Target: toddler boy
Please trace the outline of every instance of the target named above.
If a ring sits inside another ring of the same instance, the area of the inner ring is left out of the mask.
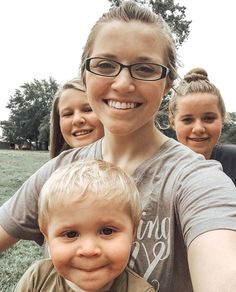
[[[39,227],[45,238],[49,247],[51,259],[44,259],[37,262],[28,269],[18,283],[15,292],[40,291],[55,291],[59,292],[84,291],[100,292],[104,291],[121,292],[155,292],[154,288],[138,275],[126,267],[128,263],[132,244],[140,219],[141,209],[138,191],[131,177],[119,168],[107,162],[94,160],[80,160],[58,169],[52,174],[43,187],[40,194],[38,206],[39,210]]]

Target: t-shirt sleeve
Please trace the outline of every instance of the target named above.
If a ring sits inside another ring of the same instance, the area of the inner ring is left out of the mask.
[[[208,231],[219,229],[229,229],[236,230],[236,189],[230,178],[222,171],[220,170],[219,163],[214,161],[200,161],[193,165],[182,170],[181,178],[179,178],[176,200],[176,204],[178,220],[186,246],[187,246],[198,236]]]
[[[14,292],[29,292],[36,291],[35,288],[35,282],[37,282],[37,278],[38,262],[36,262],[36,263],[29,267],[20,279],[16,286],[14,290]]]
[[[49,259],[43,259],[37,261],[28,268],[23,275],[19,281],[16,285],[14,292],[22,292],[45,291],[66,291],[68,290],[57,289],[57,285],[60,284],[61,280],[53,266],[52,261]],[[71,291],[70,289],[67,291]]]

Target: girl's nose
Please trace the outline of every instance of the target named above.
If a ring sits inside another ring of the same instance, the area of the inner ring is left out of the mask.
[[[122,94],[133,92],[135,89],[134,79],[132,78],[128,69],[127,68],[123,68],[117,77],[113,77],[114,79],[111,86],[112,88],[113,89],[121,93]]]
[[[205,128],[204,124],[200,121],[196,121],[193,127],[192,132],[196,134],[199,134],[200,132],[200,134],[205,132]]]
[[[84,116],[80,113],[78,113],[74,114],[74,115],[72,123],[75,125],[82,125],[86,123],[86,120]]]

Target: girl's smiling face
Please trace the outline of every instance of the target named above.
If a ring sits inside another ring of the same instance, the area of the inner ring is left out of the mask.
[[[86,71],[86,81],[87,95],[91,106],[102,122],[106,130],[116,135],[126,135],[142,128],[147,125],[154,128],[154,117],[160,106],[163,96],[167,93],[169,89],[166,78],[155,81],[146,81],[133,79],[126,67],[115,77],[109,77],[99,76]],[[113,21],[108,24],[103,24],[96,35],[92,48],[91,53],[89,57],[102,57],[117,61],[124,64],[131,64],[141,62],[148,62],[165,65],[164,51],[165,49],[165,43],[158,34],[154,26],[149,24],[144,24],[138,21],[132,21],[128,23],[120,21]]]
[[[175,130],[178,141],[187,146],[196,152],[204,155],[206,159],[209,159],[211,155],[214,146],[217,142],[221,134],[221,130],[223,125],[223,119],[219,108],[218,101],[218,97],[214,95],[206,93],[193,93],[182,97],[178,99],[176,114],[173,121],[173,126]]]
[[[58,107],[59,114],[60,118],[60,127],[62,135],[67,144],[74,148],[75,147],[81,147],[91,143],[103,137],[104,133],[102,124],[95,114],[92,110],[90,106],[86,97],[85,92],[80,91],[76,89],[71,88],[63,91],[59,100]]]

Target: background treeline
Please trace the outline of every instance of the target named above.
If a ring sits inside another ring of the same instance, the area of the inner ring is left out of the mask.
[[[50,113],[52,100],[58,88],[58,84],[54,78],[50,77],[49,80],[37,80],[35,79],[31,82],[23,84],[20,88],[15,90],[15,93],[11,96],[7,107],[10,111],[9,120],[0,121],[0,126],[3,131],[3,136],[5,141],[23,148],[29,149],[33,148],[37,150],[48,149],[49,143],[49,131]],[[149,6],[155,13],[159,13],[166,20],[170,27],[174,36],[177,47],[181,46],[182,43],[187,40],[190,30],[191,21],[187,20],[185,13],[186,7],[178,4],[174,4],[174,0],[135,0],[142,5]],[[224,126],[220,142],[225,143],[236,143],[236,112],[230,113],[232,123]],[[166,135],[175,138],[175,132],[168,128],[168,119],[167,115],[169,96],[167,96],[162,105],[162,114],[157,117],[156,123]],[[124,1],[120,0],[107,0],[111,3],[111,7],[118,6]]]
[[[3,132],[3,136],[5,141],[15,145],[18,145],[20,149],[24,147],[28,149],[34,148],[37,150],[44,149],[48,149],[49,139],[49,131],[50,115],[52,100],[58,88],[58,84],[53,78],[49,78],[49,80],[42,80],[40,81],[35,79],[33,82],[23,84],[20,88],[15,90],[15,92],[8,102],[7,107],[10,111],[9,119],[0,122]]]

